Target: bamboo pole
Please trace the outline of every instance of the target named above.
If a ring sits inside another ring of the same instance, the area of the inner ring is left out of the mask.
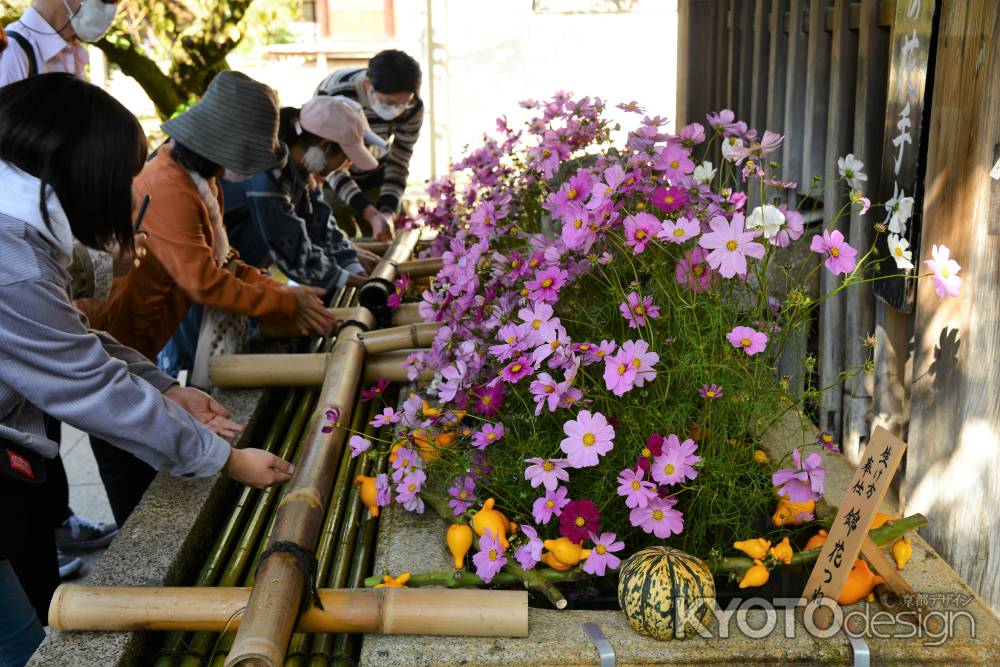
[[[413,277],[423,277],[434,276],[442,269],[443,263],[442,257],[433,258],[417,259],[403,262],[398,265],[398,274]]]
[[[409,382],[408,367],[405,361],[409,355],[420,350],[408,350],[384,353],[370,358],[366,361],[363,378],[366,384],[374,383],[381,379],[385,379],[391,382],[404,383]],[[415,379],[418,382],[427,382],[434,378],[434,369],[423,368]]]
[[[261,322],[260,329],[261,335],[267,338],[296,338],[303,337],[302,333],[293,322],[286,320],[274,320],[276,321]],[[348,322],[363,317],[362,309],[355,307],[338,306],[326,308],[336,319],[338,323]]]
[[[438,323],[419,323],[367,332],[358,336],[359,341],[365,349],[367,355],[396,351],[407,348],[424,348],[430,346],[443,324]]]
[[[346,433],[342,426],[330,428],[326,415],[330,410],[339,414],[336,421],[341,424],[350,417],[361,376],[365,350],[358,343],[359,326],[348,325],[341,330],[333,349],[330,365],[337,371],[329,374],[321,390],[319,403],[311,421],[302,457],[277,509],[275,528],[269,544],[291,543],[310,550],[315,548],[333,481],[333,464],[340,457]],[[237,635],[226,665],[280,665],[297,616],[305,584],[305,575],[289,552],[276,552],[262,562],[257,580],[252,592],[246,617]],[[373,317],[366,324],[374,324]]]
[[[368,280],[360,289],[358,295],[359,303],[374,313],[381,313],[386,309],[388,297],[394,290],[393,282],[398,276],[397,268],[399,264],[409,259],[420,236],[420,229],[408,229],[400,232],[385,253],[382,260],[371,273]]]
[[[393,311],[391,321],[392,326],[398,326],[421,323],[423,319],[419,311],[420,303],[406,303],[401,305]]]
[[[265,387],[304,387],[321,385],[331,367],[331,353],[304,353],[295,354],[228,355],[214,358],[212,362],[211,378],[214,385],[219,388],[230,389]],[[408,371],[405,362],[409,355],[420,350],[405,349],[372,356],[366,359],[363,378],[366,383],[384,379],[395,382],[409,382]],[[416,378],[421,381],[433,378],[433,370],[426,369]]]
[[[390,245],[389,242],[369,240],[353,240],[353,244],[357,247],[379,255],[383,255]]]
[[[519,591],[504,591],[409,589],[323,589],[318,592],[324,608],[312,607],[302,614],[296,627],[302,632],[356,632],[381,634],[512,637],[528,636],[527,593]],[[186,629],[218,632],[226,626],[244,628],[250,612],[240,613],[247,607],[252,594],[249,588],[179,587],[114,587],[62,584],[56,590],[50,610],[50,627],[63,631],[156,631]]]

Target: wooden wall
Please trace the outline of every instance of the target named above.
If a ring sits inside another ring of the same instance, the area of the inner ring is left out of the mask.
[[[841,369],[858,366],[869,356],[861,340],[874,332],[876,341],[874,372],[859,375],[828,392],[818,412],[819,427],[837,434],[848,457],[855,459],[875,422],[907,438],[909,447],[899,490],[907,511],[927,513],[931,526],[921,531],[981,595],[1000,610],[1000,522],[994,509],[1000,500],[1000,181],[987,176],[1000,154],[1000,0],[940,0],[939,43],[931,56],[935,73],[930,105],[920,261],[930,257],[932,244],[946,244],[962,267],[962,297],[941,302],[929,281],[920,281],[914,313],[905,315],[874,298],[870,289],[852,289],[841,299],[826,302],[818,315],[816,340],[807,342],[817,351],[820,386],[834,384]],[[896,0],[680,0],[678,124],[704,120],[705,112],[728,108],[761,132],[766,128],[786,135],[781,159],[785,179],[799,182],[799,190],[789,195],[790,206],[816,209],[815,225],[832,218],[845,193],[837,184],[836,158],[850,152],[865,163],[869,179],[865,194],[875,203],[892,195],[878,191],[885,127],[890,45]],[[870,247],[875,217],[855,214],[839,226],[854,247]],[[823,271],[823,291],[833,286],[835,277]],[[823,177],[817,190],[812,177]]]

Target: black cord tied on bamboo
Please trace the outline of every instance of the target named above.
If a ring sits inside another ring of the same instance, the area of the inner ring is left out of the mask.
[[[310,601],[319,609],[324,609],[317,590],[318,562],[313,551],[291,541],[278,541],[266,549],[261,556],[257,566],[257,574],[267,558],[275,553],[283,552],[291,555],[299,569],[304,573],[304,585],[300,607],[300,613],[308,610]]]

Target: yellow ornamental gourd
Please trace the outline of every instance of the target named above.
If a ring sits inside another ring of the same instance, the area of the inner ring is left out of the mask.
[[[566,565],[561,563],[553,556],[551,552],[544,552],[541,557],[541,562],[553,569],[562,572],[567,571],[573,567],[570,565]]]
[[[484,535],[487,529],[491,531],[499,540],[505,551],[509,545],[506,535],[509,533],[510,523],[506,517],[501,513],[493,508],[495,503],[494,498],[489,498],[484,503],[482,509],[473,514],[471,521],[472,528],[479,537]]]
[[[908,537],[904,536],[893,545],[892,552],[896,562],[896,565],[899,570],[903,570],[908,562],[912,555],[912,544]]]
[[[742,551],[748,556],[753,559],[762,559],[767,555],[768,549],[771,545],[771,542],[762,538],[757,538],[734,542],[733,547],[738,550]]]
[[[816,548],[821,548],[825,542],[828,534],[826,530],[821,529],[816,534],[809,538],[803,550],[810,550]]]
[[[619,572],[618,597],[620,606],[631,626],[641,634],[662,640],[677,638],[682,639],[696,634],[697,623],[707,625],[711,618],[715,595],[714,580],[706,565],[700,560],[682,551],[664,546],[654,546],[637,552],[622,563]]]
[[[789,542],[789,538],[786,536],[780,543],[769,550],[770,555],[776,560],[781,562],[787,565],[791,563],[793,553],[793,549]]]
[[[882,527],[886,522],[898,519],[898,517],[893,515],[880,512],[876,512],[870,524],[870,529],[876,529]]]
[[[359,487],[359,495],[362,502],[368,509],[372,517],[379,517],[379,507],[377,503],[377,490],[374,477],[358,475],[354,481]]]
[[[446,534],[446,542],[450,552],[453,556],[456,569],[462,569],[464,566],[464,559],[472,545],[473,541],[473,532],[469,524],[450,524]]]
[[[590,554],[590,550],[582,548],[580,544],[575,543],[565,537],[561,537],[555,540],[544,540],[543,544],[549,551],[552,557],[559,565],[565,567],[556,567],[553,569],[565,570],[576,565],[582,560],[587,558]],[[551,559],[544,561],[552,567]]]
[[[739,585],[740,589],[751,587],[758,587],[764,585],[769,579],[769,571],[762,563],[760,559],[754,559],[754,565],[747,569]]]
[[[883,578],[873,573],[864,560],[857,560],[844,585],[838,598],[838,603],[842,605],[854,604],[867,597],[873,590],[876,585],[886,583]]]
[[[812,500],[800,503],[790,501],[785,498],[779,498],[778,506],[772,517],[772,523],[776,526],[788,526],[801,525],[814,516],[815,504]]]

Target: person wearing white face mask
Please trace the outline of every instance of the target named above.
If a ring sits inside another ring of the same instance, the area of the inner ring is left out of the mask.
[[[419,64],[410,56],[400,50],[385,50],[371,58],[367,68],[344,68],[333,71],[317,88],[316,95],[342,96],[360,102],[372,131],[385,141],[388,148],[386,152],[374,151],[379,165],[371,170],[354,165],[349,172],[335,172],[328,180],[334,195],[334,213],[342,227],[349,229],[357,221],[368,227],[377,239],[386,240],[392,237],[391,222],[398,212],[406,186],[412,152],[422,127],[424,107],[419,95],[421,72]]]

